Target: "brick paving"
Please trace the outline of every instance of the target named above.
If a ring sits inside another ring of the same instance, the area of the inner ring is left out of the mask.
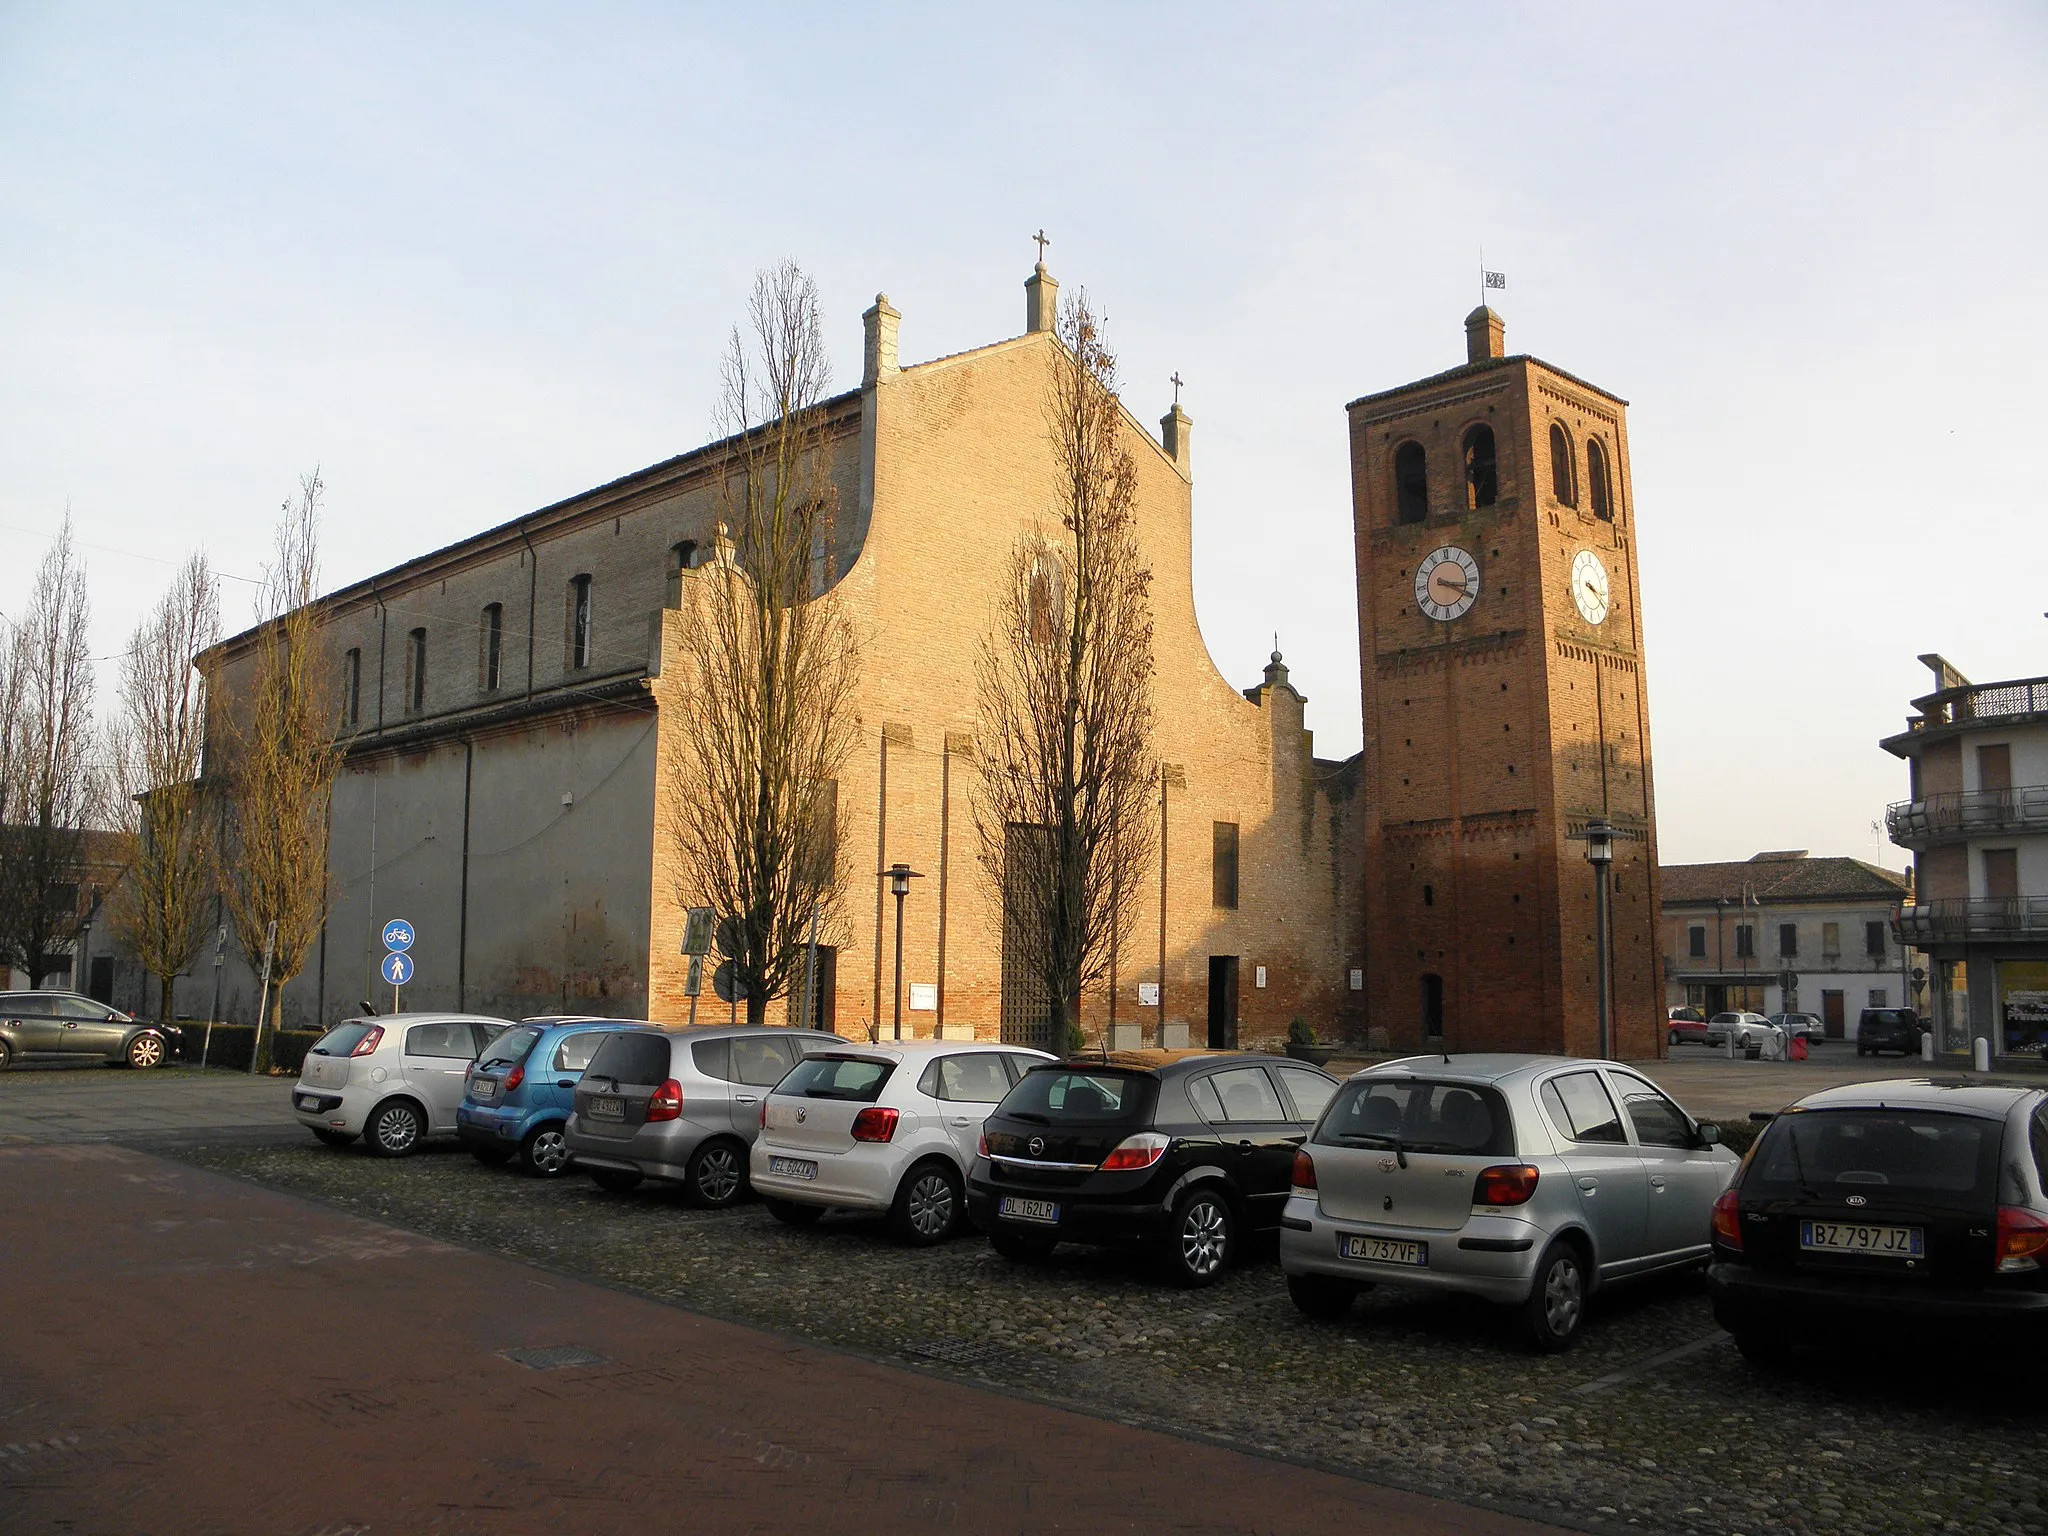
[[[1533,1536],[1546,1526],[1079,1414],[795,1342],[468,1250],[114,1145],[0,1146],[0,1242],[9,1325],[0,1329],[0,1531],[122,1536],[247,1532],[284,1536],[643,1531],[656,1523],[703,1532],[1355,1532]],[[538,1370],[507,1353],[552,1348],[597,1358]]]

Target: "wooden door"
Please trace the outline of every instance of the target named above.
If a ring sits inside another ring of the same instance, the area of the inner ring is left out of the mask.
[[[1985,894],[1988,899],[2011,901],[2018,899],[2020,893],[2016,849],[1985,849],[1982,854],[1985,883]]]
[[[1976,750],[1979,790],[1986,792],[2008,792],[2012,786],[2010,748],[2007,744],[1978,746]]]
[[[1824,1034],[1827,1039],[1840,1039],[1845,1037],[1845,1013],[1844,992],[1840,990],[1822,990]]]

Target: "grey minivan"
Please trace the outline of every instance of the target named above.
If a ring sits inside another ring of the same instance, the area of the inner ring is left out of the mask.
[[[847,1045],[838,1035],[773,1026],[718,1026],[621,1033],[603,1041],[580,1079],[566,1133],[569,1152],[600,1188],[620,1193],[648,1179],[681,1184],[692,1203],[715,1207],[732,1204],[746,1191],[749,1150],[759,1131],[762,1101],[804,1055]]]

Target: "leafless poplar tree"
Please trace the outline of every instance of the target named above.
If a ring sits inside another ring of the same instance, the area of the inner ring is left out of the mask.
[[[174,978],[190,967],[204,939],[214,888],[215,838],[200,780],[205,740],[205,691],[193,658],[220,639],[219,586],[204,555],[195,553],[179,570],[171,588],[137,628],[122,659],[119,713],[108,731],[112,775],[111,820],[128,835],[131,854],[109,916],[116,935],[159,984],[159,1019],[172,1018]]]
[[[1151,574],[1139,546],[1135,519],[1136,465],[1126,445],[1113,358],[1084,293],[1063,306],[1058,335],[1063,347],[1048,393],[1046,414],[1061,486],[1057,531],[1039,530],[1018,541],[1009,582],[978,660],[977,792],[975,799],[979,862],[1003,904],[1005,942],[1042,989],[1055,1050],[1074,1048],[1082,991],[1106,975],[1114,949],[1130,928],[1153,851]]]
[[[734,329],[725,363],[718,427],[728,446],[722,482],[723,532],[711,562],[685,583],[687,704],[675,714],[666,821],[678,855],[677,900],[714,907],[753,1023],[798,980],[814,913],[829,927],[838,881],[833,821],[837,777],[857,735],[858,645],[832,584],[835,505],[821,405],[830,378],[814,283],[792,263],[758,275],[749,306],[751,338]]]
[[[85,915],[74,895],[84,869],[86,832],[102,805],[101,776],[94,762],[94,671],[88,643],[89,608],[84,564],[76,555],[68,515],[63,530],[40,565],[23,618],[4,636],[8,660],[0,684],[0,890],[0,960],[19,966],[36,986],[68,955]]]
[[[271,1050],[265,1026],[281,1027],[281,990],[302,970],[326,916],[330,895],[328,852],[331,789],[343,755],[336,743],[339,701],[333,660],[327,653],[312,604],[317,594],[320,507],[324,488],[316,469],[283,505],[272,559],[266,566],[259,599],[259,629],[247,676],[217,713],[225,741],[226,900],[240,946],[254,968],[261,965],[269,925],[277,925],[270,967],[271,992],[260,1001],[253,1070],[267,1070]]]

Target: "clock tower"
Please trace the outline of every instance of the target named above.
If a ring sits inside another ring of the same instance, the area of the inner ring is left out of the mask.
[[[1617,828],[1611,877],[1613,1049],[1621,1058],[1658,1055],[1664,1039],[1658,941],[1655,830],[1625,401],[1531,356],[1505,354],[1503,320],[1485,306],[1468,316],[1465,365],[1349,404],[1364,721],[1362,860],[1366,1023],[1386,1028],[1394,1048],[1599,1053],[1595,871],[1585,858],[1584,827],[1602,818]]]

